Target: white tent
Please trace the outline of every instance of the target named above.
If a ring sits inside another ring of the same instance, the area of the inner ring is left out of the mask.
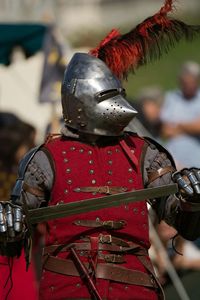
[[[11,112],[15,114],[23,120],[30,123],[35,126],[38,132],[37,141],[42,142],[44,137],[45,129],[47,124],[50,120],[52,115],[52,105],[48,103],[40,104],[38,100],[39,94],[39,90],[41,79],[43,64],[44,55],[40,52],[33,56],[28,59],[18,59],[8,67],[0,65],[0,111]],[[61,111],[60,103],[58,103],[57,108],[60,115]]]

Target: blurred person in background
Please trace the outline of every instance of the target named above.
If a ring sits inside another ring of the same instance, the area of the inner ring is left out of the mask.
[[[7,201],[10,197],[10,193],[16,181],[19,161],[21,160],[25,153],[35,146],[35,138],[36,130],[32,125],[24,122],[12,113],[2,112],[0,114],[0,201]],[[27,273],[26,270],[25,261],[22,255],[18,258],[10,259],[0,256],[0,299],[16,300],[20,299],[23,300],[27,299],[32,300],[38,300],[37,291],[37,286],[35,268],[32,264]]]
[[[138,119],[142,124],[155,139],[159,139],[161,131],[161,127],[160,114],[164,96],[162,90],[158,87],[152,87],[154,86],[145,88],[140,92],[135,106],[138,112]]]
[[[162,135],[166,142],[166,147],[172,154],[176,162],[178,168],[195,166],[200,167],[200,92],[199,88],[200,70],[200,66],[195,62],[186,62],[181,68],[179,76],[179,89],[167,93],[165,99],[161,112],[162,130]]]
[[[166,94],[164,104],[161,110],[161,114],[160,118],[162,123],[162,136],[166,144],[165,143],[166,148],[170,151],[174,158],[178,169],[186,167],[200,166],[200,92],[199,87],[200,71],[200,67],[198,63],[192,61],[188,61],[183,64],[180,71],[178,79],[179,79],[179,89],[172,91],[170,91]],[[189,270],[200,270],[200,252],[198,248],[199,244],[199,240],[192,242],[186,241],[179,236],[176,240],[175,247],[177,251],[171,251],[172,256],[171,257],[173,264],[178,271]],[[167,241],[166,236],[168,233],[168,226],[162,222],[156,226],[160,237],[166,247],[167,247]],[[165,271],[162,265],[162,258],[160,258],[160,263],[159,260],[161,277],[164,276]]]

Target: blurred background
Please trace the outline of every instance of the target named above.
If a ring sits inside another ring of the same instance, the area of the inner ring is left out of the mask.
[[[46,134],[59,132],[62,122],[60,99],[60,88],[64,70],[73,53],[79,51],[87,52],[90,48],[96,46],[112,28],[119,28],[123,34],[160,9],[164,1],[160,0],[0,0],[0,195],[1,199],[7,199],[9,192],[15,181],[17,169],[17,164],[27,150],[44,141]],[[138,118],[131,123],[129,129],[138,131],[140,134],[152,136],[170,150],[175,158],[178,168],[196,166],[200,167],[200,94],[199,90],[200,68],[200,36],[192,42],[187,44],[184,40],[173,48],[168,55],[164,54],[160,60],[140,68],[124,82],[128,98],[139,113]],[[163,260],[164,255],[158,255],[163,252],[152,233],[152,240],[153,246],[152,255],[158,274],[166,291],[167,299],[200,300],[200,293],[198,286],[198,282],[200,278],[200,244],[198,240],[192,243],[181,240],[176,241],[176,247],[184,256],[178,255],[172,248],[171,243],[166,242],[158,224],[154,225],[165,249],[169,254],[170,261]],[[174,17],[190,24],[200,24],[200,0],[180,0],[175,2]],[[169,270],[169,263],[176,270],[181,280],[175,288],[172,283],[174,279]],[[167,233],[167,227],[163,231]]]

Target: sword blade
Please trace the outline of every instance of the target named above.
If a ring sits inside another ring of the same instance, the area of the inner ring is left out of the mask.
[[[158,198],[172,194],[175,194],[178,190],[177,184],[169,184],[171,185],[166,185],[158,187],[153,188],[149,188],[141,190],[137,190],[130,192],[123,193],[101,197],[78,201],[65,204],[60,204],[42,208],[32,209],[28,211],[28,216],[30,224],[34,224],[59,218],[66,217],[82,213],[85,213],[98,210],[105,208],[113,207],[131,203],[139,201],[143,201],[146,199],[151,199]]]

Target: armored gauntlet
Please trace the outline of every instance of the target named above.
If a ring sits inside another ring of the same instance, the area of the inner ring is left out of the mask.
[[[179,189],[180,193],[179,193],[178,197],[180,201],[180,206],[177,212],[176,220],[175,222],[175,226],[179,233],[185,238],[190,240],[194,240],[200,236],[200,169],[194,168],[189,169],[184,169],[180,171],[174,173],[172,176],[173,181],[178,184]]]
[[[26,228],[24,221],[24,217],[22,209],[20,206],[13,205],[11,202],[5,201],[0,201],[0,253],[1,255],[12,256],[16,256],[20,255]]]

